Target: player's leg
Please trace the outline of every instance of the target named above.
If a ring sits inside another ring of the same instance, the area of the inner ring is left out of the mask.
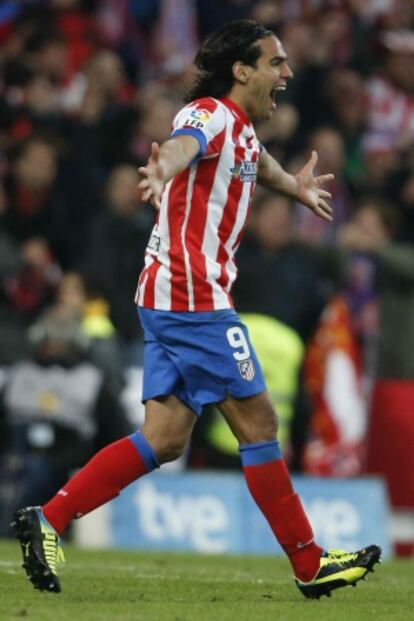
[[[268,521],[276,537],[290,559],[296,576],[303,580],[311,580],[317,572],[322,549],[315,544],[312,529],[302,507],[299,497],[295,493],[277,441],[277,418],[267,392],[263,392],[257,395],[241,399],[235,399],[231,396],[217,405],[228,423],[240,445],[240,451],[246,482],[253,497]]]
[[[160,463],[163,463],[174,460],[181,456],[191,436],[197,417],[195,413],[176,396],[172,395],[167,397],[159,397],[155,399],[151,399],[146,402],[145,415],[145,421],[143,426],[141,432],[157,456]]]
[[[23,560],[26,572],[36,588],[56,592],[60,592],[60,586],[56,571],[56,563],[59,559],[59,536],[72,520],[90,512],[117,496],[123,488],[160,465],[181,455],[189,439],[197,416],[175,396],[147,400],[145,422],[142,430],[109,445],[100,451],[80,470],[67,483],[44,507],[28,507],[17,512],[14,522],[14,528],[22,546]]]
[[[306,597],[319,597],[323,594],[330,595],[331,590],[350,584],[354,585],[379,561],[381,550],[376,546],[370,546],[363,550],[350,554],[343,551],[331,551],[326,553],[315,543],[312,529],[298,496],[294,490],[277,441],[277,419],[267,391],[241,400],[230,396],[218,406],[240,444],[240,451],[243,469],[248,487],[254,499],[266,518],[278,541],[288,556],[293,568],[297,584]]]
[[[181,455],[189,439],[197,416],[176,397],[172,395],[147,401],[145,408],[145,422],[141,430],[109,445],[100,451],[42,508],[46,518],[60,535],[72,519],[80,517],[92,511],[117,496],[122,489],[137,479],[157,468],[160,464],[173,459]]]

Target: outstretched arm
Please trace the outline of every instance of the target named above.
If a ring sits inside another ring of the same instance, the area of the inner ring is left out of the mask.
[[[138,199],[143,202],[151,202],[156,209],[159,209],[161,204],[161,196],[166,184],[176,175],[186,169],[192,161],[198,154],[200,150],[200,145],[197,139],[189,135],[181,135],[172,138],[163,143],[161,147],[156,142],[152,143],[151,150],[151,154],[146,165],[139,168],[138,171],[139,178],[138,185]]]
[[[288,174],[264,148],[259,159],[258,183],[272,191],[277,192],[292,198],[308,207],[318,216],[329,221],[333,220],[332,209],[325,199],[331,199],[331,194],[321,187],[328,181],[335,177],[331,174],[327,174],[315,177],[313,173],[318,157],[316,152],[312,151],[311,157],[302,169],[295,175]]]

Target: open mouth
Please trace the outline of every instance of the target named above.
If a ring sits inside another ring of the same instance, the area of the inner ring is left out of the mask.
[[[285,84],[281,84],[276,86],[272,88],[270,92],[270,96],[272,103],[272,107],[276,108],[277,106],[277,92],[281,92],[286,90],[286,86]]]

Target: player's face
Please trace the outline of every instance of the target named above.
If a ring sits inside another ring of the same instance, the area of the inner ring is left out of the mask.
[[[286,90],[287,82],[294,76],[287,62],[287,55],[281,43],[278,38],[271,36],[259,41],[262,53],[257,62],[256,67],[252,69],[247,86],[249,103],[248,103],[250,119],[270,119],[276,107],[276,102],[277,92]]]

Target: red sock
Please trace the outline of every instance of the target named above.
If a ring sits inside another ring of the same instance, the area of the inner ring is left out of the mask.
[[[294,491],[287,468],[280,454],[277,442],[267,442],[240,447],[246,481],[251,494],[267,520],[278,541],[288,556],[293,568],[295,576],[300,580],[306,582],[312,580],[319,568],[319,560],[323,550],[314,543],[314,536],[311,526],[303,509],[300,499]]]
[[[86,514],[119,495],[122,489],[150,470],[146,456],[142,457],[131,437],[126,437],[109,445],[100,451],[78,472],[65,485],[49,502],[42,507],[44,516],[60,535],[71,521],[75,518]]]

